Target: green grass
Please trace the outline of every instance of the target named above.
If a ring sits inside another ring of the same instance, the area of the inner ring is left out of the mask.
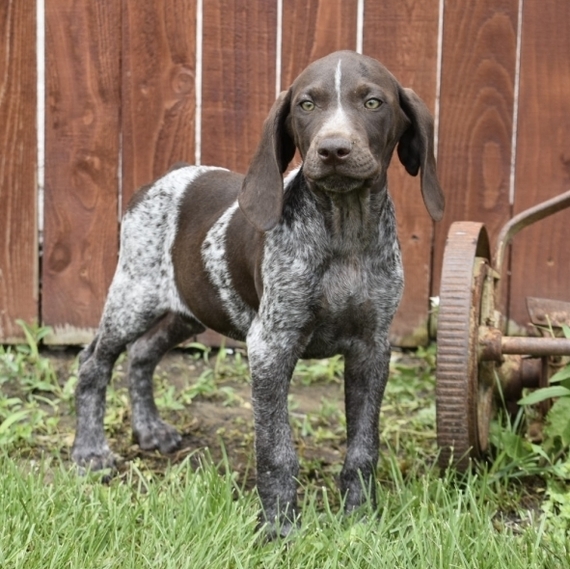
[[[267,543],[256,529],[259,502],[246,471],[235,471],[235,463],[223,453],[218,464],[203,449],[169,462],[152,455],[134,455],[107,485],[97,475],[77,476],[67,457],[73,431],[72,391],[76,381],[76,363],[58,371],[36,346],[44,331],[27,327],[28,345],[0,350],[0,568],[7,568],[269,568],[493,568],[570,568],[570,461],[561,440],[552,455],[523,435],[524,414],[513,423],[493,424],[494,460],[461,477],[449,471],[442,476],[436,469],[434,378],[434,350],[420,350],[413,356],[394,357],[381,418],[382,453],[377,473],[378,510],[364,511],[348,519],[343,515],[335,480],[342,463],[329,464],[317,457],[328,448],[343,451],[345,423],[340,394],[342,362],[339,358],[299,364],[291,400],[293,430],[301,455],[300,492],[302,519],[299,530],[287,540]],[[156,376],[156,393],[163,415],[183,429],[200,401],[238,406],[245,403],[237,391],[247,383],[246,361],[223,352],[196,372],[195,381],[174,389],[161,374]],[[122,453],[129,450],[127,393],[119,370],[109,392],[105,428]],[[325,394],[311,411],[301,410],[298,393],[313,388]],[[247,424],[226,442],[251,439],[251,425]],[[239,417],[240,424],[223,426],[226,432],[249,420]]]
[[[290,540],[265,543],[256,530],[257,500],[253,492],[242,492],[236,485],[230,470],[225,476],[207,459],[199,469],[192,468],[189,461],[170,468],[162,476],[150,476],[132,464],[126,479],[105,486],[92,478],[82,478],[56,464],[21,465],[4,456],[0,461],[0,500],[0,566],[4,568],[28,567],[207,568],[285,567],[324,568],[348,567],[403,568],[563,568],[569,566],[569,549],[563,535],[551,532],[546,518],[529,513],[519,524],[512,526],[496,516],[504,489],[498,488],[483,475],[471,475],[461,482],[450,476],[440,478],[432,472],[403,479],[395,460],[391,464],[392,476],[378,488],[381,507],[376,517],[348,520],[326,507],[318,507],[322,497],[318,488],[306,489],[301,529]]]

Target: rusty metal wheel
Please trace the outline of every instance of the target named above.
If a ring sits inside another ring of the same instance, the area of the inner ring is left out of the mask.
[[[478,329],[488,314],[493,312],[492,279],[486,279],[493,274],[489,262],[491,256],[487,232],[483,224],[472,222],[456,222],[450,227],[444,255],[440,293],[437,339],[436,400],[438,445],[440,449],[440,466],[444,468],[452,465],[459,470],[467,470],[471,458],[479,458],[486,449],[492,408],[493,389],[479,363],[478,352]]]

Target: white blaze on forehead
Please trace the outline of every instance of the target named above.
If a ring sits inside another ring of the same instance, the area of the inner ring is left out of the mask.
[[[336,107],[334,112],[323,124],[317,135],[318,138],[334,135],[339,135],[351,138],[353,134],[353,128],[349,118],[343,106],[342,101],[341,88],[342,76],[341,59],[339,59],[335,70],[334,81],[336,96]]]
[[[341,79],[342,75],[341,66],[341,59],[339,59],[336,69],[335,74],[335,88],[337,95],[337,102],[340,108],[341,104]]]

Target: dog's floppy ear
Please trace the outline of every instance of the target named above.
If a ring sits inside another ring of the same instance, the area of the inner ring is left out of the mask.
[[[400,160],[410,175],[416,176],[421,168],[421,190],[424,203],[430,215],[435,221],[439,221],[443,215],[445,204],[445,200],[437,177],[434,153],[434,127],[433,118],[424,102],[411,89],[399,88],[400,106],[411,123],[400,138],[397,151]]]
[[[273,228],[281,218],[283,202],[283,174],[295,154],[295,145],[286,128],[286,119],[289,113],[291,93],[287,91],[281,93],[273,105],[267,118],[264,123],[262,137],[246,174],[238,199],[239,206],[250,223],[261,231],[267,231]]]

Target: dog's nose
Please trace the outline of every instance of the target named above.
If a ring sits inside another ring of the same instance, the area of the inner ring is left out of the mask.
[[[317,152],[323,163],[330,165],[338,164],[347,159],[351,151],[351,145],[350,141],[343,138],[325,138],[318,144]]]

